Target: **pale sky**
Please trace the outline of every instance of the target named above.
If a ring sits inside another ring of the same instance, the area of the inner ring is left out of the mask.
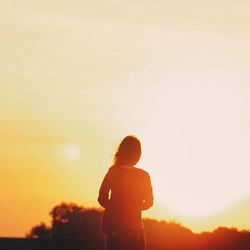
[[[195,231],[210,230],[220,225],[250,228],[250,218],[247,212],[250,206],[250,155],[250,77],[249,73],[250,59],[250,2],[246,1],[98,1],[26,1],[5,1],[0,2],[0,112],[0,116],[1,208],[0,219],[1,223],[0,236],[23,236],[33,225],[42,221],[49,222],[48,214],[52,207],[62,201],[71,201],[88,206],[98,206],[96,198],[101,179],[111,164],[115,148],[123,137],[129,134],[136,134],[142,142],[143,155],[139,166],[150,172],[153,182],[156,205],[145,215],[168,220],[174,218]]]

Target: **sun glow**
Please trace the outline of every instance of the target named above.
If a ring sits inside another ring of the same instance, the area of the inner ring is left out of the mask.
[[[143,165],[147,166],[151,174],[154,187],[156,200],[180,217],[200,217],[209,216],[221,212],[232,204],[242,199],[250,191],[250,186],[247,177],[247,163],[248,153],[244,150],[239,150],[237,145],[247,145],[247,140],[241,134],[242,129],[238,119],[238,111],[242,109],[239,95],[232,89],[228,88],[226,93],[224,86],[217,86],[216,90],[209,88],[186,88],[183,84],[182,88],[170,87],[162,88],[161,92],[154,101],[158,108],[147,111],[147,128],[144,132],[143,139]],[[230,101],[236,98],[238,99],[237,105]],[[224,97],[224,103],[220,102],[222,93]]]
[[[67,145],[66,145],[64,149],[64,153],[67,159],[72,160],[76,160],[80,158],[82,151],[81,153],[81,148],[77,145],[73,144],[69,144]]]

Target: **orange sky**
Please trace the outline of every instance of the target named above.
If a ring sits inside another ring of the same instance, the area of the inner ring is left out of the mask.
[[[249,163],[250,135],[249,125],[250,87],[249,67],[250,63],[249,3],[245,1],[189,1],[139,1],[129,2],[108,0],[99,2],[83,1],[52,1],[44,0],[41,4],[26,0],[21,2],[17,1],[2,1],[0,8],[0,26],[1,30],[0,49],[0,113],[0,133],[1,191],[0,236],[23,236],[33,225],[42,221],[49,222],[48,213],[52,207],[62,201],[71,201],[88,206],[98,206],[96,198],[101,180],[111,163],[115,149],[122,137],[128,134],[135,134],[142,140],[143,155],[139,165],[151,173],[156,205],[145,215],[169,220],[174,218],[195,231],[210,230],[220,225],[250,228],[250,217],[248,212],[250,207]]]

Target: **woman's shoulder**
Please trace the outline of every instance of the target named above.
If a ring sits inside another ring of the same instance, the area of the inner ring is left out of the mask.
[[[108,170],[108,173],[111,173],[115,171],[116,169],[116,167],[114,166],[110,166]]]
[[[149,176],[149,173],[145,170],[138,167],[135,168],[135,169],[137,172],[139,174],[146,177]]]
[[[114,165],[110,166],[108,170],[108,174],[112,174],[110,175],[114,174],[119,173],[121,169],[121,168],[118,167]]]
[[[121,173],[126,172],[131,173],[135,173],[137,175],[144,177],[149,177],[149,173],[145,170],[141,168],[137,167],[135,167],[128,169],[120,167],[115,166],[111,166],[108,171],[109,174]]]

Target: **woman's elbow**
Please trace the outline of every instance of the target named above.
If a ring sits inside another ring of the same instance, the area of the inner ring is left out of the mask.
[[[148,201],[144,202],[142,206],[142,210],[147,210],[153,206],[153,200]]]
[[[107,202],[109,202],[107,200],[100,197],[98,197],[98,201],[100,205],[104,208],[108,207],[107,206]]]
[[[103,199],[102,200],[99,196],[98,199],[97,199],[100,205],[105,208],[104,204]]]

